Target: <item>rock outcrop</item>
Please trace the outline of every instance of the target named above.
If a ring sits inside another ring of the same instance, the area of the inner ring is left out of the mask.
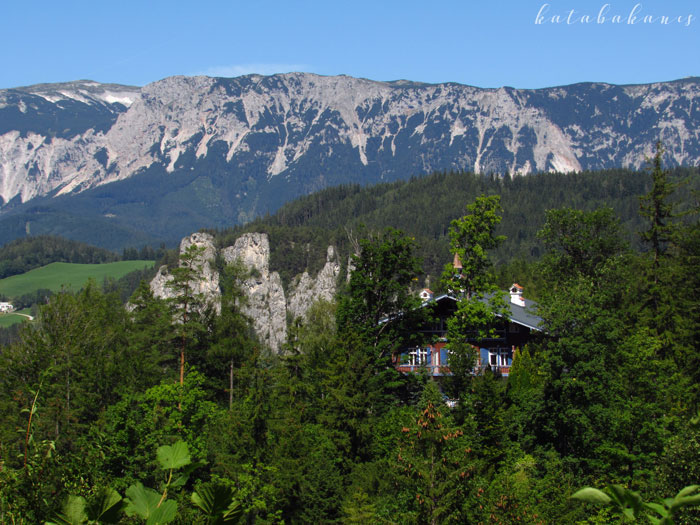
[[[190,282],[192,293],[203,296],[205,303],[219,311],[220,305],[219,273],[212,267],[212,262],[216,256],[216,250],[213,237],[206,233],[195,233],[181,240],[180,249],[180,258],[192,246],[199,251],[191,263],[199,278]],[[175,294],[170,284],[174,278],[168,271],[167,266],[161,266],[150,284],[151,289],[155,297],[165,299],[173,298]]]
[[[279,352],[287,338],[287,318],[304,317],[311,304],[318,299],[331,300],[336,293],[340,267],[335,249],[329,246],[325,265],[314,279],[306,271],[293,281],[287,298],[279,273],[270,270],[270,248],[267,233],[247,233],[238,238],[233,245],[221,250],[221,254],[226,264],[231,264],[238,259],[249,273],[242,283],[243,291],[248,300],[242,311],[251,318],[258,338],[274,352]],[[220,310],[219,274],[211,263],[217,254],[213,237],[205,233],[195,233],[183,239],[180,245],[181,256],[193,245],[202,251],[194,262],[200,270],[200,277],[191,283],[194,293],[201,293],[211,305]],[[174,295],[169,283],[173,278],[166,266],[162,266],[150,284],[155,297],[168,298]]]
[[[166,265],[164,265],[159,268],[157,273],[150,283],[150,287],[153,294],[156,298],[168,299],[174,296],[169,285],[173,278],[170,274]]]
[[[218,310],[220,309],[220,298],[219,275],[218,271],[211,266],[216,257],[216,249],[213,236],[206,233],[195,233],[181,240],[180,249],[181,257],[190,247],[194,247],[197,251],[197,255],[191,263],[201,277],[192,284],[192,289],[194,294],[202,294],[210,304]]]
[[[321,299],[331,301],[337,290],[337,283],[341,268],[334,248],[329,246],[327,252],[327,258],[326,263],[322,269],[314,279],[306,272],[297,277],[292,284],[287,303],[287,311],[293,318],[304,317],[309,308],[314,301]]]
[[[286,305],[285,296],[280,275],[276,272],[269,272],[270,253],[269,240],[267,234],[255,233],[249,233],[242,236],[235,241],[234,246],[225,248],[222,252],[225,261],[229,264],[238,258],[252,274],[243,282],[243,288],[249,302],[243,309],[244,313],[252,319],[256,333],[262,342],[266,343],[273,351],[279,351],[286,338]]]

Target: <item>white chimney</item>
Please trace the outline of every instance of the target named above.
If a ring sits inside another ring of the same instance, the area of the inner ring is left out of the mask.
[[[519,306],[524,307],[525,306],[525,302],[522,296],[523,292],[523,287],[516,283],[514,283],[510,288],[510,295],[511,303]]]

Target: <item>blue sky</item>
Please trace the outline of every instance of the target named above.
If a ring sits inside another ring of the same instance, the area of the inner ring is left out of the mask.
[[[240,0],[186,2],[168,1],[25,1],[4,4],[0,21],[0,88],[81,79],[136,85],[143,85],[174,74],[232,76],[254,72],[265,74],[301,70],[326,75],[344,74],[378,80],[406,79],[433,83],[451,81],[482,87],[536,88],[586,81],[601,81],[620,84],[660,81],[700,75],[700,0],[631,1],[625,0],[498,0],[366,1]]]

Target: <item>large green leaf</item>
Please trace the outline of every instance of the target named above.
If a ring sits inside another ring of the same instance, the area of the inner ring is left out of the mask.
[[[204,512],[208,518],[207,523],[210,525],[216,525],[238,523],[243,515],[243,511],[239,503],[234,500],[234,490],[223,485],[215,484],[203,484],[197,491],[192,494],[191,499],[194,505]]]
[[[696,495],[676,498],[670,506],[670,509],[673,511],[680,508],[690,506],[696,506],[700,505],[700,494]]]
[[[47,522],[47,525],[82,525],[89,519],[85,511],[86,505],[85,499],[79,496],[69,496],[62,509],[62,512],[55,517],[56,522]]]
[[[180,440],[173,445],[164,445],[159,447],[157,451],[157,459],[159,463],[164,470],[174,470],[185,466],[191,463],[191,459],[187,444],[183,441]]]
[[[684,497],[689,495],[699,490],[700,489],[700,485],[690,485],[680,490],[676,496],[676,498]]]
[[[125,506],[125,502],[116,490],[109,488],[103,488],[97,492],[93,498],[88,503],[86,509],[88,519],[92,521],[98,521],[102,523],[110,524],[119,523],[121,519],[121,512]]]
[[[622,514],[630,521],[635,521],[635,514],[633,509],[628,507],[622,509]]]
[[[586,502],[596,504],[600,504],[605,505],[611,503],[611,498],[606,494],[600,490],[590,487],[586,487],[576,492],[576,493],[571,496],[572,499],[577,499]]]
[[[608,492],[612,498],[613,502],[617,503],[620,507],[625,507],[627,502],[627,498],[626,497],[627,493],[627,489],[619,485],[613,484],[607,486]]]
[[[185,485],[189,479],[192,472],[197,469],[207,464],[204,462],[195,462],[197,463],[192,463],[186,466],[179,474],[170,484],[171,487],[181,487]]]
[[[125,511],[127,515],[132,516],[137,515],[143,519],[147,519],[154,513],[157,508],[161,498],[161,494],[149,487],[145,487],[139,482],[134,485],[132,485],[126,490],[127,504]]]
[[[160,503],[162,496],[156,491],[148,487],[144,487],[140,482],[131,486],[126,490],[127,500],[126,513],[130,516],[136,515],[145,520],[147,525],[158,525],[168,523],[174,519],[177,513],[177,504],[171,500],[166,500]]]
[[[176,517],[177,511],[177,504],[171,500],[166,500],[157,508],[154,511],[148,519],[145,525],[160,525],[170,523]]]
[[[657,512],[660,516],[664,517],[668,515],[668,511],[663,505],[656,503],[645,503],[646,507]]]
[[[243,515],[243,508],[240,502],[236,501],[232,501],[226,511],[223,515],[224,523],[238,523],[242,521]]]

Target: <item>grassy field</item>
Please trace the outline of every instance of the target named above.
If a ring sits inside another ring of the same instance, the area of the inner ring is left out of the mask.
[[[24,315],[19,315],[22,314],[31,315],[31,310],[29,308],[6,314],[0,314],[0,327],[5,328],[14,324],[30,320]]]
[[[39,289],[48,289],[54,291],[60,291],[63,286],[77,292],[91,277],[100,285],[106,276],[117,279],[132,271],[154,265],[154,261],[121,261],[112,263],[98,264],[85,264],[53,263],[43,267],[35,269],[20,275],[13,276],[0,280],[0,293],[10,298],[19,296],[33,292]]]

